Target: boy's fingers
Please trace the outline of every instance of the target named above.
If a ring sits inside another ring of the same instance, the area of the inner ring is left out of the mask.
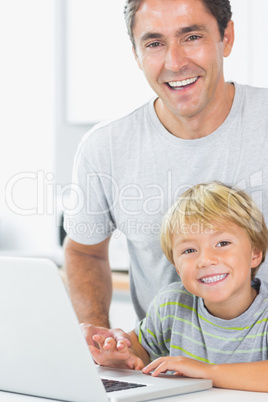
[[[142,371],[147,374],[151,372],[156,366],[155,365],[155,361],[152,362],[148,364],[148,365],[144,367]]]
[[[103,346],[105,339],[103,336],[99,335],[95,335],[91,338],[100,346],[98,347],[103,348]]]
[[[141,359],[137,359],[135,363],[134,364],[134,370],[142,370],[144,368],[144,364],[142,360]]]
[[[157,376],[162,373],[164,373],[169,370],[174,371],[176,376],[177,375],[183,375],[183,370],[180,370],[179,363],[179,362],[172,359],[171,360],[167,359],[163,360],[162,358],[158,359],[157,359],[142,369],[143,373],[147,374],[151,372],[152,372],[152,376]]]
[[[112,351],[116,350],[116,342],[113,338],[109,337],[110,338],[106,338],[103,345],[103,348],[108,351]]]
[[[157,376],[162,373],[164,373],[168,370],[172,370],[172,367],[169,367],[169,363],[168,362],[164,362],[162,363],[157,367],[155,369],[152,374],[152,376]]]
[[[100,349],[108,350],[112,350],[115,348],[116,344],[114,339],[110,337],[105,337],[101,335],[94,335],[93,338],[94,341],[98,344]]]
[[[127,348],[128,350],[128,345],[126,341],[124,340],[119,340],[117,343],[117,349],[122,352],[124,352]]]
[[[110,331],[112,336],[117,342],[123,340],[126,342],[128,347],[131,347],[131,343],[129,335],[120,329],[114,329]]]
[[[170,362],[166,360],[162,360],[161,358],[159,359],[157,359],[152,362],[145,367],[144,367],[142,371],[147,374],[154,370],[155,371],[151,374],[155,376],[156,376],[161,373],[166,371],[169,369],[173,369],[171,368],[170,367]]]

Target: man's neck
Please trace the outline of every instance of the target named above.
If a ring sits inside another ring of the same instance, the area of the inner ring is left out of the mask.
[[[221,126],[227,117],[231,109],[235,92],[235,88],[233,84],[225,83],[225,89],[216,102],[214,100],[211,105],[196,115],[188,117],[181,117],[177,116],[170,111],[159,97],[155,103],[155,110],[159,119],[165,128],[172,134],[177,137],[190,140],[204,137],[214,132],[217,128]]]

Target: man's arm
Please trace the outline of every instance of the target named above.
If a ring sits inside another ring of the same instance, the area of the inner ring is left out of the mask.
[[[80,323],[89,323],[93,325],[109,328],[109,311],[112,294],[112,281],[108,255],[110,237],[100,243],[95,245],[84,245],[77,243],[69,238],[66,238],[64,246],[65,252],[65,268],[67,280],[67,284],[71,299],[73,305]]]

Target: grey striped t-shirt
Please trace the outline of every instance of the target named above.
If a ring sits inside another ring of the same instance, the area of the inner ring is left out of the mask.
[[[211,364],[259,361],[268,359],[268,283],[260,282],[259,293],[250,307],[241,315],[235,319],[225,320],[212,316],[205,307],[202,299],[189,293],[180,282],[168,285],[161,290],[150,305],[145,319],[140,322],[135,330],[140,342],[149,354],[152,360],[161,356],[185,356]]]

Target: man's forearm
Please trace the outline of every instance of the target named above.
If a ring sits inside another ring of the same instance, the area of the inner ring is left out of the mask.
[[[84,322],[99,326],[109,327],[109,311],[112,294],[112,286],[111,273],[108,260],[107,258],[95,255],[91,255],[75,250],[67,245],[65,248],[65,268],[67,280],[67,285],[71,300],[77,315],[80,323]]]

